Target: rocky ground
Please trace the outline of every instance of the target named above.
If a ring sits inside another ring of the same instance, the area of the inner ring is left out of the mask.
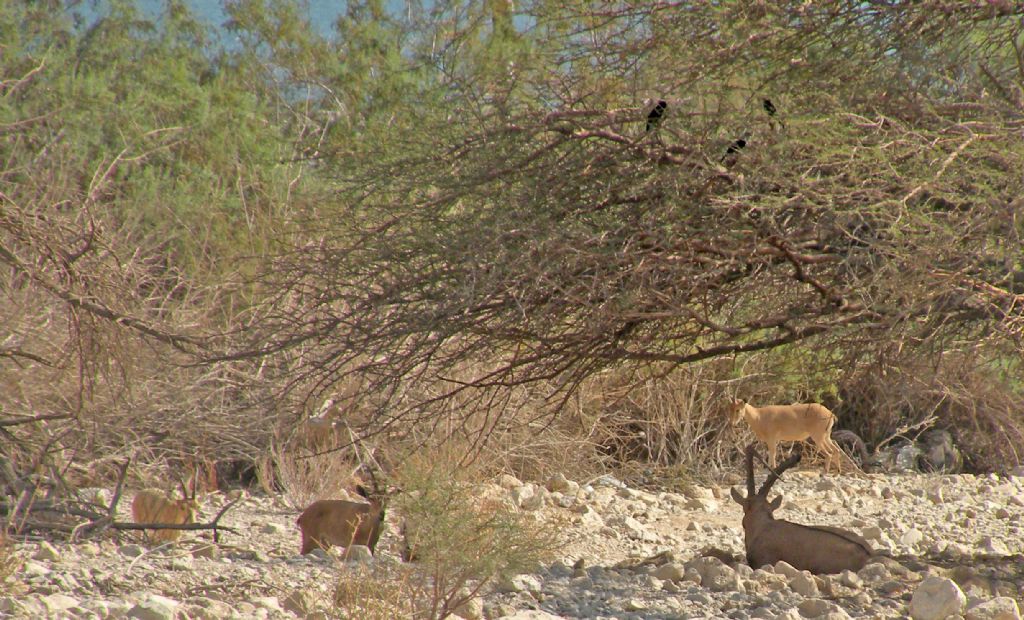
[[[628,619],[707,618],[941,618],[994,619],[1017,618],[1024,595],[1024,476],[921,475],[825,476],[810,468],[788,472],[773,490],[787,499],[775,516],[797,522],[836,525],[859,531],[876,549],[896,558],[881,557],[856,573],[817,577],[782,564],[752,571],[744,562],[740,507],[729,499],[727,486],[691,486],[682,494],[630,488],[608,476],[582,485],[558,476],[542,484],[524,483],[505,475],[491,488],[542,519],[558,520],[567,539],[562,558],[534,574],[521,575],[497,585],[460,611],[466,618],[605,618]],[[148,548],[137,533],[125,533],[121,538],[71,544],[17,540],[15,550],[26,561],[15,580],[21,591],[0,598],[0,618],[277,618],[337,616],[326,606],[339,576],[361,568],[341,561],[332,553],[299,557],[295,513],[271,497],[247,496],[221,522],[239,531],[215,546],[204,533],[161,548]],[[397,564],[396,527],[390,527],[371,563]],[[210,516],[230,499],[214,493],[203,500],[204,515]]]

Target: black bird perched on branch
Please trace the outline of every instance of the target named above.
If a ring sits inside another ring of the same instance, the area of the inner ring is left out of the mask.
[[[778,120],[781,128],[785,127],[783,122],[780,120],[775,118],[778,110],[771,100],[767,98],[764,98],[762,103],[765,111],[771,119]],[[771,120],[769,120],[769,124],[771,124]]]
[[[667,102],[664,100],[659,100],[657,103],[649,113],[647,117],[646,127],[645,131],[649,132],[653,129],[657,128],[667,108]]]
[[[746,137],[745,135],[736,140],[727,148],[725,153],[719,162],[730,166],[735,163],[736,158],[742,149],[747,145]]]

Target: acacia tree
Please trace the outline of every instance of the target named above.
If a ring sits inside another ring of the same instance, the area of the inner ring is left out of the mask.
[[[349,398],[371,406],[364,431],[435,418],[440,406],[457,401],[464,416],[510,402],[510,388],[543,384],[553,412],[587,378],[607,368],[686,364],[759,351],[825,351],[816,357],[847,368],[910,348],[922,355],[969,348],[989,359],[1020,359],[1024,270],[1021,234],[1024,105],[1022,11],[1012,4],[889,1],[824,3],[528,3],[510,18],[505,4],[440,3],[413,25],[400,58],[421,73],[420,88],[389,104],[390,118],[367,138],[323,145],[321,163],[337,180],[337,198],[295,225],[293,251],[277,257],[264,276],[272,295],[230,358],[272,354],[303,360],[284,373],[288,386],[316,395],[358,376]],[[657,128],[644,128],[651,103],[664,99],[668,107]],[[381,115],[374,105],[351,114]]]

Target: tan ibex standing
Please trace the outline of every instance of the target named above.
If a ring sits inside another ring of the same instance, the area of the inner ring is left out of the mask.
[[[356,493],[366,499],[368,503],[340,500],[318,500],[309,505],[296,520],[301,532],[301,554],[307,554],[317,547],[326,549],[333,545],[347,548],[353,545],[365,545],[373,552],[381,534],[385,512],[385,499],[376,489],[372,497],[363,486],[356,486]]]
[[[747,496],[743,497],[735,488],[731,489],[732,498],[742,506],[744,512],[743,523],[747,562],[754,569],[783,560],[799,570],[808,570],[815,574],[835,574],[846,570],[859,571],[874,554],[868,542],[857,534],[840,528],[802,525],[774,518],[773,513],[782,503],[781,495],[770,502],[766,498],[771,487],[783,472],[799,462],[801,454],[795,453],[776,470],[771,471],[760,489],[755,493],[753,460],[756,446],[752,442],[746,449]]]
[[[825,456],[825,472],[828,473],[834,458],[838,471],[841,467],[842,451],[831,439],[831,433],[835,420],[835,414],[825,407],[816,403],[754,407],[742,400],[733,400],[730,418],[733,425],[738,425],[741,419],[745,419],[755,436],[767,445],[770,465],[773,469],[777,463],[776,457],[778,442],[783,441],[802,441],[810,437]]]
[[[187,492],[184,482],[178,480],[183,499],[171,499],[161,492],[153,490],[143,490],[136,494],[132,502],[132,512],[134,521],[139,524],[184,525],[195,523],[195,517],[201,511],[196,496],[198,471],[193,477],[191,495]],[[173,529],[161,529],[159,530],[145,530],[147,536],[152,542],[161,543],[176,541],[184,531]]]

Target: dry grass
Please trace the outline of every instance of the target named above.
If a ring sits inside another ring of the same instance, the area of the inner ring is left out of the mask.
[[[0,594],[7,595],[19,594],[21,590],[21,584],[13,578],[20,571],[25,560],[15,552],[14,547],[9,539],[4,533],[0,532]]]
[[[889,360],[884,373],[877,368],[866,368],[850,376],[843,386],[845,401],[838,410],[843,426],[860,434],[871,447],[902,429],[935,417],[935,426],[950,431],[957,446],[965,454],[968,469],[975,471],[1004,471],[1024,462],[1024,414],[1024,396],[1019,385],[1014,385],[1012,374],[973,354],[947,353],[936,363],[910,356]]]
[[[312,453],[291,443],[273,447],[271,451],[271,459],[274,470],[274,477],[286,502],[294,509],[301,510],[313,502],[320,499],[348,498],[348,490],[358,466],[343,456],[342,452]]]
[[[407,618],[418,618],[413,602],[412,574],[414,569],[408,566],[388,566],[377,563],[372,566],[360,564],[342,564],[339,568],[339,575],[333,593],[333,611],[339,618],[374,620],[389,620]]]

